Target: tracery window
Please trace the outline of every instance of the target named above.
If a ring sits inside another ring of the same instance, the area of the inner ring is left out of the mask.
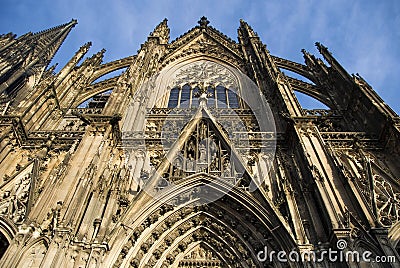
[[[171,163],[169,167],[163,175],[164,180],[161,180],[158,186],[160,188],[166,187],[168,185],[167,181],[175,181],[199,172],[205,172],[212,175],[221,177],[234,183],[235,179],[243,175],[244,169],[234,157],[232,157],[232,152],[228,145],[221,137],[212,125],[208,119],[203,119],[196,125],[196,129],[185,142],[180,153]],[[155,159],[151,160],[151,161],[155,167],[157,165]]]
[[[168,108],[192,108],[198,106],[198,95],[199,89],[197,86],[193,88],[186,83],[183,87],[174,87],[170,92],[169,100],[168,104]],[[215,87],[209,86],[207,89],[208,101],[207,103],[209,107],[222,108],[239,108],[240,106],[237,94],[232,90],[219,85]]]

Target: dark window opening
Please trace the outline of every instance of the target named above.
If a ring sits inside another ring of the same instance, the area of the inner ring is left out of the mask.
[[[217,98],[217,104],[218,108],[225,108],[227,107],[227,103],[226,88],[221,86],[217,86],[216,88]]]
[[[228,97],[229,107],[232,108],[239,108],[239,103],[237,94],[233,91],[229,89],[228,92]]]
[[[184,87],[183,85],[181,92],[180,107],[183,108],[188,108],[190,105],[190,101],[191,89],[189,85],[185,85]]]
[[[199,105],[199,101],[198,96],[199,92],[199,88],[196,86],[192,91],[192,98],[191,107],[198,107]]]
[[[0,232],[0,259],[3,256],[9,245],[9,243],[6,237]]]
[[[179,89],[177,88],[173,88],[170,93],[169,103],[168,104],[168,108],[173,108],[177,106],[178,105],[179,93]]]
[[[96,108],[100,109],[104,108],[111,94],[112,90],[108,90],[108,91],[101,93],[98,94],[92,97],[81,103],[78,107],[79,108]]]
[[[209,107],[214,107],[215,105],[215,89],[211,87],[208,87],[207,90],[207,95],[208,99],[207,103]]]
[[[197,87],[192,88],[187,84],[180,88],[178,87],[171,89],[167,108],[189,108],[198,107],[199,95],[199,88]],[[209,86],[207,89],[207,106],[211,107],[222,108],[238,108],[240,107],[238,95],[232,90],[226,88],[222,86],[213,87]]]

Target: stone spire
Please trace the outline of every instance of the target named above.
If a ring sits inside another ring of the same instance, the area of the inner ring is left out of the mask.
[[[40,58],[39,61],[48,65],[53,57],[60,47],[69,33],[72,29],[77,24],[77,20],[73,19],[70,22],[48,29],[34,34],[28,38],[35,46],[33,47],[34,51],[34,55]]]
[[[352,80],[352,78],[350,75],[341,65],[333,56],[331,52],[329,51],[327,47],[318,42],[315,43],[315,44],[318,50],[323,57],[331,66],[333,68],[338,72],[339,72],[341,76],[349,82],[353,81]]]
[[[69,73],[76,67],[79,62],[84,56],[88,51],[92,44],[91,42],[88,42],[79,48],[79,49],[75,54],[61,70],[57,76],[57,79],[56,86],[66,77],[68,73]]]
[[[69,22],[37,33],[28,33],[16,39],[13,38],[9,39],[8,44],[5,44],[0,52],[0,78],[3,82],[0,86],[0,93],[24,76],[28,76],[32,73],[33,67],[36,67],[35,71],[39,76],[45,70],[71,30],[78,22],[74,19]]]
[[[88,65],[95,66],[100,65],[103,61],[104,54],[106,51],[107,50],[103,48],[103,49],[90,57],[86,59],[85,60],[82,65],[84,66]]]

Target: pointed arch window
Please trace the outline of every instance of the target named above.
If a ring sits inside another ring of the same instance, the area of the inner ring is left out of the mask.
[[[191,87],[187,84],[183,86],[181,90],[180,107],[181,108],[186,108],[190,107],[191,95]]]
[[[192,91],[192,96],[191,107],[198,107],[199,105],[198,100],[197,102],[196,96],[198,96],[199,92],[199,87],[196,86]]]
[[[218,102],[217,104],[218,108],[226,108],[227,106],[227,90],[226,88],[221,86],[217,86],[216,89],[216,93]]]
[[[227,89],[228,97],[228,104],[230,108],[239,108],[239,102],[238,97],[236,93],[229,89],[228,91]]]
[[[179,95],[180,91],[179,88],[173,88],[170,92],[170,96],[168,104],[168,108],[173,108],[177,106],[178,105]]]
[[[215,88],[214,88],[210,86],[210,87],[207,88],[208,102],[207,102],[209,107],[215,107]]]
[[[198,95],[199,89],[197,86],[193,88],[186,83],[183,87],[175,87],[171,89],[168,104],[168,108],[189,108],[198,107]],[[208,100],[208,106],[218,108],[240,108],[239,99],[236,92],[232,90],[219,85],[215,87],[210,86],[207,88]]]

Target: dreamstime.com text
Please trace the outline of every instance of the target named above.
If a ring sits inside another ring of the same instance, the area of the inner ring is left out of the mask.
[[[266,245],[263,250],[258,252],[257,257],[259,261],[264,262],[271,262],[277,261],[282,263],[291,262],[314,262],[318,263],[325,262],[333,262],[331,263],[340,262],[354,262],[358,263],[362,262],[371,263],[396,263],[396,256],[374,256],[371,251],[364,251],[361,253],[357,251],[345,250],[347,246],[347,241],[340,239],[342,240],[338,240],[337,245],[338,251],[330,248],[325,250],[313,251],[305,251],[301,252],[295,251],[291,251],[288,253],[284,251],[275,251],[273,250],[269,251]]]

